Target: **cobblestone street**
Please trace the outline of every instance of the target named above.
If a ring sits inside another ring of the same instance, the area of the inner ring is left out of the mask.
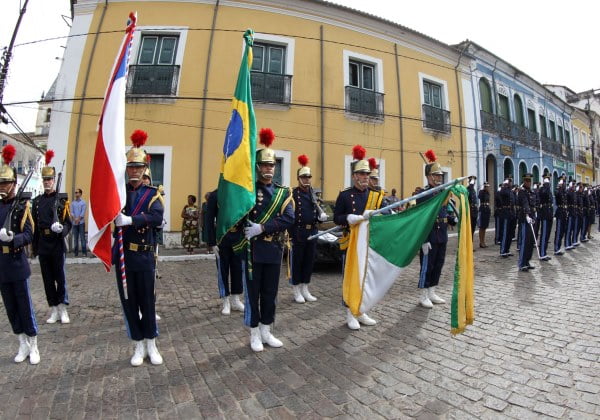
[[[600,338],[599,239],[594,240],[548,262],[531,261],[538,268],[529,272],[518,272],[516,258],[500,259],[497,246],[476,250],[476,320],[464,334],[454,337],[449,333],[450,304],[437,305],[431,311],[417,306],[418,257],[371,314],[379,323],[352,333],[346,326],[341,300],[341,272],[331,267],[321,267],[314,275],[311,290],[318,299],[317,303],[293,304],[290,286],[282,279],[274,334],[284,342],[284,348],[253,353],[249,346],[249,334],[238,311],[224,317],[220,312],[214,260],[206,258],[160,264],[162,279],[158,285],[157,311],[162,317],[158,345],[166,363],[155,367],[146,362],[136,369],[129,364],[133,348],[126,335],[113,272],[107,275],[100,264],[70,264],[66,267],[69,285],[71,325],[44,324],[49,314],[37,263],[30,282],[39,327],[40,365],[14,364],[18,343],[1,308],[0,380],[0,416],[5,419],[18,418],[236,418],[419,418],[423,419],[508,418],[598,418],[600,414]],[[457,238],[451,238],[439,293],[449,301]]]

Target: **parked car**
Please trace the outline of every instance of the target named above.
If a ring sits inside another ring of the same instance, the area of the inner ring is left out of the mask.
[[[320,263],[341,263],[342,259],[342,253],[339,248],[338,240],[342,235],[342,230],[339,229],[332,232],[324,234],[315,239],[317,241],[315,262]],[[328,218],[326,222],[319,223],[318,227],[319,233],[335,227],[336,225],[333,220],[333,212],[335,203],[332,201],[322,201],[320,204],[324,212],[327,214]]]

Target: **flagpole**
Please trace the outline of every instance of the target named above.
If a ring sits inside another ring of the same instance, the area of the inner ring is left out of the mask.
[[[118,237],[119,257],[119,267],[120,271],[124,297],[125,300],[128,300],[127,285],[125,266],[124,250],[123,241],[123,236],[122,227],[118,227],[117,230]]]
[[[469,177],[465,176],[463,177],[457,178],[451,181],[433,188],[425,190],[420,193],[399,201],[377,210],[373,211],[368,214],[367,218],[393,209],[415,200],[420,199],[429,195],[433,193],[450,187],[462,181]],[[321,236],[327,233],[330,233],[342,229],[342,226],[336,226],[327,230],[308,237],[307,239],[311,240]]]

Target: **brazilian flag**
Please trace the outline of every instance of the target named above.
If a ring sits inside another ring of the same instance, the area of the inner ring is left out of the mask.
[[[252,61],[253,30],[249,29],[244,34],[245,46],[234,95],[232,102],[232,113],[225,137],[218,189],[218,202],[219,208],[216,232],[218,244],[228,231],[247,215],[255,204],[255,162],[256,140],[256,122],[252,102],[250,76]]]

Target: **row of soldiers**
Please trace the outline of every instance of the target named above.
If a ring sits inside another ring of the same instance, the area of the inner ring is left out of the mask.
[[[284,251],[290,245],[290,280],[294,293],[294,300],[299,303],[317,301],[309,290],[317,242],[307,239],[318,232],[318,223],[328,220],[311,185],[312,176],[306,156],[299,159],[301,166],[297,172],[298,186],[292,189],[273,182],[276,160],[274,151],[270,148],[275,136],[268,128],[260,131],[263,148],[256,152],[256,203],[245,219],[232,228],[217,245],[213,231],[209,236],[216,257],[219,293],[223,300],[223,314],[229,314],[232,309],[244,312],[244,324],[250,328],[250,346],[253,351],[263,351],[263,344],[280,348],[284,343],[273,335],[280,272]],[[29,357],[31,364],[39,363],[40,358],[37,346],[37,327],[28,284],[31,271],[25,248],[32,242],[39,257],[51,314],[46,323],[70,323],[66,308],[69,303],[64,270],[66,248],[64,240],[70,229],[67,197],[55,191],[56,170],[49,166],[43,170],[45,193],[34,201],[33,212],[26,196],[16,197],[16,173],[6,160],[0,171],[0,223],[8,218],[8,223],[0,231],[1,257],[0,290],[13,331],[19,338],[19,348],[15,361],[20,362]],[[147,357],[153,365],[164,363],[155,341],[159,334],[155,306],[156,262],[155,258],[156,232],[162,225],[164,208],[161,191],[143,181],[148,168],[148,158],[142,147],[148,135],[137,129],[132,135],[133,146],[127,153],[126,205],[116,217],[112,255],[118,291],[123,310],[127,335],[135,343],[130,365],[140,366]],[[333,218],[343,231],[340,248],[345,249],[350,226],[367,219],[372,211],[391,203],[380,186],[377,166],[364,158],[366,151],[360,146],[354,146],[352,168],[352,186],[340,192],[336,201]],[[456,222],[443,206],[420,252],[421,270],[418,288],[423,290],[419,303],[426,308],[446,302],[434,292],[444,263],[447,239],[447,226]],[[427,189],[441,184],[444,173],[434,157],[426,167]],[[345,308],[347,326],[354,330],[363,325],[375,325],[376,321],[365,313],[355,316]],[[209,217],[216,221],[219,216],[218,191],[214,191],[209,200]],[[39,237],[52,241],[47,244],[35,241]],[[248,243],[250,253],[239,252]]]
[[[552,191],[550,178],[545,175],[541,184],[532,182],[533,175],[528,173],[523,176],[522,186],[514,186],[512,177],[506,177],[494,196],[495,244],[500,245],[500,257],[507,258],[513,255],[510,251],[512,241],[516,236],[519,255],[518,267],[522,272],[536,268],[530,262],[533,252],[534,245],[538,248],[540,261],[547,261],[551,259],[548,252],[554,220],[556,220],[555,234],[553,244],[553,254],[559,256],[591,239],[591,228],[600,209],[600,189],[580,182],[566,181],[565,175],[558,180],[556,191]],[[470,177],[469,198],[472,217],[472,227],[475,228],[477,214],[479,215],[480,237],[480,247],[485,248],[485,230],[488,226],[490,214],[490,199],[489,184],[485,182],[476,199],[474,192],[475,177]],[[476,203],[479,198],[479,209]]]

